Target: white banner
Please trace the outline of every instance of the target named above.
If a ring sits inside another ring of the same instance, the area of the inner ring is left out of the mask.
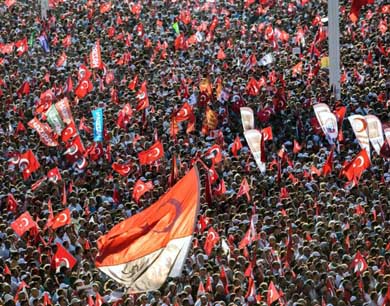
[[[240,110],[242,123],[244,131],[252,129],[254,129],[254,116],[253,111],[251,108],[247,107],[241,107]]]
[[[320,103],[313,106],[314,111],[317,119],[327,139],[330,144],[334,144],[337,140],[338,132],[337,117],[332,113],[327,105],[323,103]]]
[[[348,119],[351,125],[355,135],[362,149],[366,149],[368,155],[370,158],[370,150],[369,137],[368,132],[367,123],[364,116],[360,115],[352,115],[348,117]]]
[[[380,151],[382,146],[384,142],[384,137],[382,129],[382,124],[380,120],[376,116],[372,115],[366,115],[365,118],[367,125],[369,139],[375,151],[378,155],[380,155]]]
[[[261,143],[262,135],[260,131],[256,129],[253,129],[249,130],[245,130],[244,135],[249,146],[253,156],[261,172],[261,173],[265,173],[266,169],[266,165],[265,163],[261,161]]]

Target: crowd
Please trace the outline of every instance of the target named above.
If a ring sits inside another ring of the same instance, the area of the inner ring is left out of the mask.
[[[350,1],[340,0],[341,100],[336,101],[328,85],[326,21],[328,2],[324,0],[196,1],[70,1],[52,0],[46,21],[41,19],[39,1],[9,0],[0,3],[0,148],[0,305],[176,305],[181,306],[266,305],[271,292],[280,296],[272,305],[306,306],[313,305],[356,305],[381,306],[390,302],[390,188],[389,160],[372,152],[371,166],[364,172],[357,185],[352,187],[340,173],[345,161],[351,160],[361,149],[347,120],[343,122],[343,138],[334,154],[333,169],[329,175],[321,175],[321,169],[332,148],[315,122],[312,105],[325,102],[333,110],[341,106],[347,106],[347,114],[375,114],[383,123],[389,122],[390,86],[390,56],[389,8],[384,0],[363,7],[356,25],[348,17]],[[120,221],[133,215],[154,202],[169,188],[174,165],[172,158],[177,161],[177,177],[182,177],[198,158],[208,167],[213,167],[205,152],[216,143],[223,149],[223,160],[214,165],[218,178],[212,185],[212,199],[205,195],[205,167],[200,167],[202,187],[201,208],[192,246],[180,278],[168,280],[160,290],[133,295],[95,268],[97,239]],[[53,104],[65,97],[69,99],[75,124],[85,147],[93,145],[92,110],[103,107],[105,133],[100,152],[86,158],[87,166],[80,168],[65,157],[66,146],[59,136],[57,147],[47,147],[27,124],[34,116],[45,122],[44,114],[36,112],[43,93],[49,89],[54,92]],[[243,105],[254,109],[256,128],[272,127],[273,140],[265,142],[267,171],[261,174],[245,142],[239,110]],[[41,166],[25,180],[18,167],[9,162],[15,155],[31,149]],[[179,123],[176,135],[172,132],[172,116],[186,101],[191,106],[196,119],[193,131],[186,133],[187,122]],[[151,166],[140,166],[137,154],[151,146],[157,138],[163,144],[165,155]],[[85,65],[91,72],[92,90],[82,99],[75,95],[80,65]],[[15,219],[27,210],[39,227],[19,237],[11,226]],[[51,207],[55,215],[69,207],[72,223],[54,229],[47,225]],[[53,258],[60,244],[77,260],[72,268],[66,265],[53,266]],[[91,69],[89,55],[97,39],[100,43],[104,69]],[[153,189],[143,195],[139,201],[133,200],[133,186],[139,180],[153,182]],[[208,256],[205,252],[204,245],[210,226],[222,237]],[[145,80],[150,107],[137,111],[137,90]],[[254,217],[257,239],[243,248],[238,247]],[[204,129],[206,106],[217,114],[217,125],[213,130]],[[133,110],[126,124],[118,126],[118,113],[128,102]],[[59,167],[61,180],[37,182],[53,167]],[[131,171],[124,177],[112,169],[113,162],[131,164]],[[249,182],[249,196],[236,197],[244,177]],[[361,273],[354,265],[355,254],[360,254],[367,265]],[[207,79],[213,91],[204,97],[198,87]],[[237,135],[243,144],[235,158],[231,149]],[[283,147],[287,155],[279,172],[276,164]],[[251,78],[258,80],[258,92],[247,87]],[[26,51],[10,44],[27,39]],[[269,53],[273,62],[262,64],[261,59]],[[10,193],[17,202],[16,207],[10,208]],[[254,282],[255,294],[248,294],[250,282]],[[134,89],[128,88],[137,75],[138,81]],[[215,191],[223,182],[227,191]],[[25,82],[29,82],[29,90],[20,90]],[[294,142],[301,147],[293,151]]]

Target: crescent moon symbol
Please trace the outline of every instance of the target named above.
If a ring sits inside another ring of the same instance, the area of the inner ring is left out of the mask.
[[[164,220],[168,215],[170,217],[169,222],[167,226],[161,230],[156,230],[156,226],[153,230],[154,232],[161,233],[168,232],[171,230],[182,211],[181,203],[177,200],[173,198],[172,198],[167,201],[168,202],[162,203],[160,207],[166,205],[170,204],[171,205],[175,208],[175,213],[173,217],[172,218],[172,214],[169,211],[166,215],[160,220]]]
[[[140,184],[139,184],[136,186],[137,192],[140,192],[144,191],[145,187],[144,185]]]
[[[154,148],[152,152],[149,153],[149,157],[158,157],[160,153],[160,149],[158,148]]]
[[[215,233],[213,232],[209,232],[208,235],[209,238],[210,236],[210,240],[213,241],[216,239]]]
[[[67,217],[66,213],[60,213],[58,217],[57,216],[57,221],[62,223],[66,222],[68,218]]]
[[[356,132],[360,132],[358,133],[365,131],[367,127],[367,123],[364,119],[358,118],[356,118],[354,122],[354,127],[356,128]],[[361,123],[362,128],[359,130],[360,125]],[[358,122],[362,122],[359,124]]]
[[[19,227],[24,228],[28,227],[29,223],[29,220],[28,219],[24,217],[24,218],[21,219],[21,223]]]
[[[65,262],[67,268],[70,268],[70,264],[68,259],[63,257],[58,261],[62,262],[61,261]]]
[[[363,166],[364,162],[364,158],[361,156],[357,157],[357,158],[353,165],[354,167],[359,168]],[[357,162],[360,161],[360,162],[358,165]]]

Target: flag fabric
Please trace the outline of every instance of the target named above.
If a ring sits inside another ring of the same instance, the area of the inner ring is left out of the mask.
[[[17,51],[17,55],[20,56],[24,54],[24,53],[28,51],[28,42],[26,37],[20,40],[15,42],[15,46]]]
[[[212,164],[214,165],[220,163],[222,160],[223,159],[222,150],[220,146],[216,144],[215,144],[207,150],[205,154],[206,158],[208,158],[212,160]]]
[[[350,20],[354,23],[356,23],[359,17],[360,11],[363,6],[369,4],[373,4],[374,2],[374,0],[352,0],[351,8],[349,16]]]
[[[43,34],[38,37],[38,39],[40,44],[45,53],[50,53],[50,47],[45,34]]]
[[[359,152],[359,153],[353,160],[343,167],[345,168],[342,169],[342,173],[346,176],[349,181],[358,181],[363,171],[369,167],[371,163],[368,155],[365,149],[364,149]]]
[[[31,149],[20,155],[20,157],[19,166],[23,173],[23,176],[24,180],[28,179],[32,173],[39,169],[40,165],[34,154]]]
[[[271,304],[276,301],[280,298],[280,295],[273,282],[274,281],[271,281],[268,288],[267,295],[267,306],[273,305]]]
[[[48,171],[47,176],[48,180],[54,183],[56,183],[62,180],[61,174],[60,173],[58,167],[55,167]]]
[[[55,104],[55,107],[60,117],[65,124],[69,124],[74,121],[70,107],[68,97],[67,99],[66,97],[62,99]]]
[[[17,212],[17,208],[18,204],[12,193],[9,193],[7,197],[7,209],[9,212],[13,212],[15,214]]]
[[[81,80],[80,81],[75,89],[75,95],[80,99],[84,98],[85,96],[93,90],[93,85],[91,81],[87,78],[85,78]]]
[[[55,106],[56,105],[51,105],[49,109],[45,112],[47,122],[48,122],[53,129],[54,131],[57,135],[61,135],[61,133],[64,128],[64,124]]]
[[[147,84],[145,80],[141,85],[140,89],[137,91],[136,96],[137,102],[136,111],[139,111],[145,109],[149,107],[149,102],[147,90]]]
[[[63,226],[71,224],[70,208],[66,208],[55,216],[52,225],[51,223],[51,228],[54,229],[56,229]]]
[[[92,111],[93,121],[93,141],[96,142],[103,142],[104,137],[103,136],[103,108],[98,108]]]
[[[240,107],[241,121],[244,132],[247,130],[251,130],[255,128],[255,119],[253,114],[253,110],[249,107]]]
[[[61,134],[61,138],[63,142],[68,142],[66,141],[70,140],[78,134],[77,128],[74,122],[75,121],[71,121],[63,130]]]
[[[322,130],[326,137],[328,142],[332,145],[335,143],[338,137],[338,127],[336,115],[331,112],[328,105],[327,105],[323,103],[320,103],[313,105],[313,108],[317,119],[319,124],[320,124]]]
[[[90,62],[91,68],[101,69],[102,68],[102,64],[101,49],[100,42],[98,39],[94,45],[93,46],[90,55]]]
[[[162,143],[160,141],[156,141],[150,148],[144,151],[141,151],[138,155],[139,161],[141,165],[146,165],[150,164],[163,157],[164,155],[164,151]]]
[[[15,232],[18,236],[22,237],[25,232],[32,228],[37,227],[36,223],[33,220],[29,212],[25,212],[19,216],[15,221],[11,223],[11,227]]]
[[[133,79],[132,79],[128,85],[128,89],[131,89],[129,90],[134,91],[136,86],[137,86],[138,82],[138,75],[135,75]]]
[[[322,171],[322,175],[325,176],[331,173],[333,166],[333,154],[334,150],[332,149],[329,154],[326,161],[323,166]]]
[[[357,274],[358,271],[361,275],[368,267],[368,265],[366,261],[359,251],[358,250],[354,257],[350,266]]]
[[[129,175],[132,169],[132,163],[130,162],[126,162],[128,163],[121,164],[117,162],[114,162],[112,165],[112,169],[122,176],[126,176]]]
[[[125,129],[130,122],[131,118],[133,114],[133,111],[130,104],[128,103],[119,111],[118,115],[117,122],[116,121],[117,126],[123,129]]]
[[[268,127],[267,127],[261,130],[261,131],[263,138],[262,137],[263,141],[265,141],[272,140],[273,138],[272,127],[270,126]]]
[[[300,152],[302,148],[300,144],[294,139],[293,144],[293,153],[296,154]]]
[[[72,256],[70,252],[64,247],[59,242],[55,245],[57,246],[57,250],[52,259],[52,264],[53,266],[56,270],[62,266],[66,266],[68,269],[72,269],[75,265],[77,262],[76,258]]]
[[[152,181],[143,182],[140,178],[135,184],[133,188],[132,198],[138,203],[140,198],[147,192],[153,189],[153,185]]]
[[[237,198],[241,197],[242,195],[246,195],[248,202],[251,200],[250,193],[249,195],[250,188],[246,178],[244,177],[241,183],[239,190],[237,194]]]
[[[239,150],[243,147],[239,136],[237,135],[235,139],[231,148],[232,154],[233,152],[233,156],[235,157],[239,156],[237,154],[238,150]]]
[[[33,129],[37,132],[43,144],[47,146],[53,147],[58,146],[58,142],[56,140],[53,135],[53,132],[51,128],[47,123],[43,123],[39,121],[35,116],[33,119],[32,119],[28,122],[28,126]]]
[[[130,293],[136,293],[159,289],[168,277],[176,277],[180,275],[190,246],[196,222],[196,218],[199,207],[199,193],[200,187],[198,169],[194,167],[165,194],[153,204],[139,213],[114,226],[108,233],[98,239],[98,246],[99,252],[95,263],[98,268],[119,283],[128,287]]]
[[[208,129],[209,130],[213,130],[217,128],[218,122],[218,117],[216,113],[208,106],[207,105],[206,111],[205,122]]]
[[[377,154],[380,155],[380,151],[383,145],[384,141],[384,136],[383,131],[382,124],[379,118],[374,115],[366,115],[365,118],[367,125],[367,129],[368,135],[370,142],[374,149]]]
[[[265,173],[266,169],[266,165],[264,161],[264,157],[262,157],[262,137],[263,137],[260,131],[256,129],[250,129],[252,130],[248,130],[244,131],[244,135],[249,147],[257,165],[262,173]]]
[[[20,99],[23,95],[28,95],[30,92],[30,83],[27,81],[25,81],[17,91],[17,94]]]
[[[207,234],[204,246],[204,248],[206,255],[210,256],[211,253],[216,244],[218,243],[220,239],[219,234],[215,231],[213,227],[210,227]]]
[[[350,123],[361,148],[366,150],[369,157],[370,157],[370,146],[367,121],[364,116],[360,115],[353,115],[348,117],[348,119]]]

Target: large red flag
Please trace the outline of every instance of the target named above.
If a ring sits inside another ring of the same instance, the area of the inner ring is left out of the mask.
[[[141,85],[140,89],[137,91],[136,95],[137,103],[136,110],[139,111],[147,108],[148,106],[149,108],[149,102],[146,84],[146,81],[144,81]]]
[[[28,151],[20,155],[19,167],[21,168],[23,172],[23,176],[24,180],[28,179],[32,173],[39,169],[40,165],[34,154],[31,150],[28,150]]]
[[[29,212],[26,212],[21,215],[12,223],[11,224],[11,228],[15,231],[17,235],[21,237],[27,231],[32,228],[34,228],[37,226],[35,222],[33,220]]]
[[[98,247],[99,251],[95,263],[98,268],[119,283],[128,286],[129,292],[134,293],[159,289],[168,277],[176,277],[181,275],[181,271],[189,250],[196,222],[196,218],[199,207],[199,193],[200,188],[198,171],[195,166],[192,170],[156,202],[139,213],[114,226],[108,233],[98,239]]]
[[[215,231],[213,227],[210,227],[207,234],[204,246],[205,253],[206,253],[209,257],[211,253],[214,246],[218,243],[220,239],[219,234]]]
[[[62,180],[61,173],[60,175],[59,168],[57,167],[55,167],[48,171],[47,176],[48,180],[54,183],[58,183],[57,182]]]
[[[326,176],[327,175],[331,173],[333,166],[333,152],[334,150],[332,149],[329,154],[326,161],[323,166],[322,171],[322,175]]]
[[[64,264],[68,269],[72,269],[77,262],[76,258],[73,257],[66,248],[65,248],[59,243],[57,243],[57,250],[55,254],[52,259],[52,264],[54,267],[56,269],[60,267]]]
[[[140,178],[135,184],[133,188],[132,198],[138,203],[140,198],[142,197],[142,195],[149,191],[153,189],[153,185],[152,181],[143,182]]]
[[[51,225],[52,229],[56,229],[63,226],[71,224],[70,208],[66,208],[57,215],[55,217],[52,224]]]
[[[141,165],[146,165],[150,164],[164,156],[164,151],[163,146],[160,141],[156,141],[150,148],[146,150],[139,153],[138,152],[138,157]]]
[[[342,173],[346,176],[349,181],[357,181],[359,180],[362,173],[362,172],[370,166],[370,160],[368,156],[367,152],[364,148],[363,150],[361,150],[357,156],[342,169]]]
[[[280,297],[280,295],[273,282],[274,281],[271,281],[268,288],[267,295],[267,306],[270,306],[273,302],[277,301]]]
[[[358,21],[360,11],[363,6],[369,4],[373,4],[374,2],[374,0],[352,0],[351,8],[350,12],[349,17],[353,23],[356,23],[357,19]]]

